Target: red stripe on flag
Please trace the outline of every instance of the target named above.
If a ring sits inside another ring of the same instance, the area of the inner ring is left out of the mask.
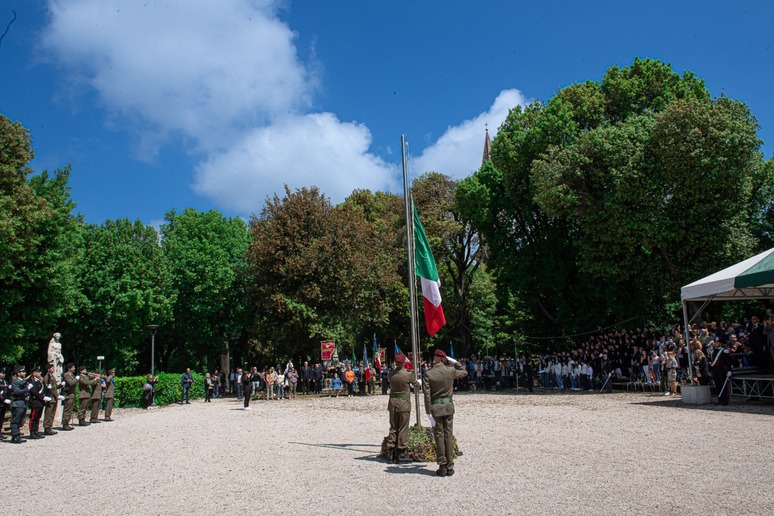
[[[431,336],[435,335],[440,329],[440,328],[446,324],[445,316],[441,305],[435,306],[429,300],[423,296],[425,317],[426,319],[426,325],[428,333]]]

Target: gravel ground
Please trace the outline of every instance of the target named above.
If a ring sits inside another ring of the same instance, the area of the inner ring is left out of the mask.
[[[333,514],[337,513],[422,514],[644,513],[649,514],[774,514],[773,404],[688,408],[675,399],[649,394],[548,394],[525,395],[476,393],[456,395],[455,433],[464,455],[457,460],[455,477],[436,478],[434,464],[393,465],[375,457],[388,428],[387,397],[323,398],[252,402],[253,411],[241,411],[241,403],[229,398],[149,411],[121,410],[113,421],[14,446],[0,443],[6,472],[3,483],[5,496],[19,496],[25,503],[5,506],[10,514],[60,514],[82,511],[92,514],[155,514],[204,513]]]

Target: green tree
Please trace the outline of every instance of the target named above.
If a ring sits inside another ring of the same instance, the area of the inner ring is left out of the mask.
[[[653,311],[663,315],[665,303],[676,298],[679,284],[728,262],[751,250],[750,218],[764,221],[771,202],[753,195],[766,190],[766,172],[761,166],[755,120],[743,104],[723,98],[712,100],[702,81],[689,72],[679,75],[667,63],[639,58],[630,67],[611,67],[599,83],[589,82],[565,87],[545,103],[513,108],[492,144],[492,160],[458,187],[462,208],[479,229],[490,251],[490,262],[499,286],[506,286],[531,321],[522,329],[534,335],[571,333]],[[730,192],[739,198],[717,203]],[[716,229],[721,237],[707,245]]]
[[[76,205],[71,201],[68,183],[70,168],[57,170],[52,177],[46,172],[27,178],[33,171],[27,166],[34,156],[28,131],[0,114],[0,361],[13,362],[25,356],[31,361],[42,362],[45,358],[45,344],[57,327],[57,321],[70,316],[75,310],[81,298],[76,287],[74,270],[78,263],[80,220],[71,214]]]
[[[381,285],[391,283],[382,276],[390,270],[379,266],[380,258],[373,232],[365,221],[363,212],[346,203],[335,208],[315,187],[292,192],[286,187],[284,197],[275,196],[266,203],[260,218],[251,219],[251,240],[248,252],[249,282],[257,315],[259,339],[257,352],[270,358],[319,356],[319,340],[329,338],[337,340],[340,353],[361,349],[360,337],[369,329],[385,324],[390,311]]]
[[[67,322],[62,332],[67,337],[68,359],[94,365],[97,354],[106,356],[106,364],[115,366],[125,373],[150,371],[150,336],[147,324],[163,324],[171,319],[174,297],[171,293],[170,278],[163,259],[156,230],[137,221],[119,219],[106,221],[103,225],[87,225],[84,234],[83,265],[79,282],[87,302],[78,315]],[[164,332],[159,332],[156,341],[156,369],[163,370],[166,365],[166,347],[170,345]]]
[[[478,231],[463,214],[458,205],[456,196],[457,182],[449,177],[435,172],[429,172],[418,178],[412,183],[412,193],[429,238],[441,277],[444,312],[447,318],[447,325],[438,335],[442,342],[453,340],[458,342],[456,351],[466,357],[473,349],[473,323],[471,317],[473,309],[470,295],[472,282],[478,277],[476,273],[483,261],[485,250],[480,241]]]
[[[163,362],[169,364],[173,350],[177,355],[175,361],[180,369],[188,365],[193,368],[220,366],[220,357],[246,338],[246,293],[244,288],[248,232],[246,224],[239,218],[228,219],[216,211],[200,212],[190,208],[179,214],[173,211],[166,214],[166,222],[161,228],[163,256],[170,278],[170,284],[174,293],[173,318],[165,328],[168,343],[164,348]]]

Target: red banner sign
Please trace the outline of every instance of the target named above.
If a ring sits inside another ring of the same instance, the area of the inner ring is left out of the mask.
[[[331,360],[333,355],[335,352],[335,341],[331,340],[321,341],[321,360],[326,361]]]

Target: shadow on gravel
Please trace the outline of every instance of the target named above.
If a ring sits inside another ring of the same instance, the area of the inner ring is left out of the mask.
[[[672,399],[660,401],[636,402],[630,404],[654,408],[672,408],[679,407],[688,410],[699,410],[719,412],[742,413],[770,415],[774,415],[774,405],[771,401],[755,402],[745,402],[741,401],[737,402],[732,401],[731,404],[726,406],[714,404],[704,405],[691,405],[683,404],[679,399]]]
[[[388,473],[399,474],[412,474],[423,475],[436,476],[435,472],[423,465],[390,465],[384,470]]]
[[[372,451],[367,449],[359,449],[356,447],[360,447],[375,448],[379,449],[382,448],[378,445],[372,444],[317,444],[297,442],[290,442],[287,444],[294,444],[306,446],[325,448],[329,448],[353,451],[358,451],[368,453]]]

